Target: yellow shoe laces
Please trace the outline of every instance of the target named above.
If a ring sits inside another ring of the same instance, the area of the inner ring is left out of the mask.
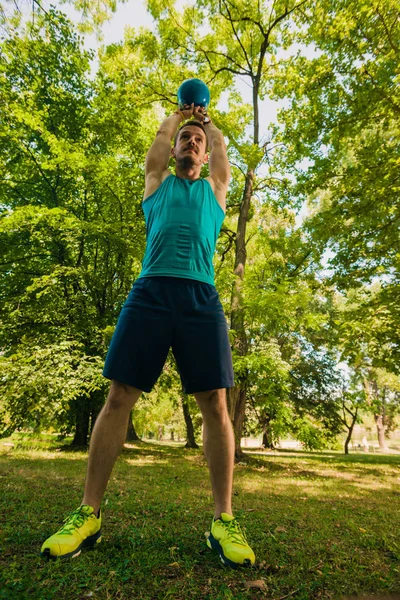
[[[248,545],[245,535],[240,526],[239,522],[234,518],[234,519],[230,521],[226,521],[220,520],[226,530],[231,541],[244,546]]]
[[[79,528],[86,522],[90,515],[83,511],[81,507],[80,507],[73,512],[64,520],[64,524],[65,523],[57,533],[59,535],[70,535],[74,530]]]

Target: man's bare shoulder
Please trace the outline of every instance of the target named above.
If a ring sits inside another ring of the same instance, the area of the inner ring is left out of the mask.
[[[217,200],[219,204],[225,213],[226,210],[226,204],[227,186],[216,183],[211,176],[207,176],[204,180],[208,181],[212,189]]]
[[[143,202],[145,200],[157,190],[168,176],[171,175],[171,171],[168,168],[159,175],[155,173],[150,173],[146,176],[145,181],[145,190],[143,198]]]

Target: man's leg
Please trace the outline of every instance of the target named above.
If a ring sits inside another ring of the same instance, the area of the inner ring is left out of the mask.
[[[195,393],[195,397],[203,416],[203,443],[204,453],[209,467],[211,483],[215,506],[215,519],[220,518],[222,512],[231,515],[232,511],[231,501],[234,460],[234,438],[232,426],[227,408],[225,388],[210,391]]]
[[[96,514],[98,512],[113,466],[125,441],[130,411],[141,395],[142,391],[137,388],[112,380],[107,400],[96,421],[91,438],[85,488],[82,504],[92,506]]]
[[[238,521],[233,517],[231,505],[234,458],[234,436],[226,402],[226,389],[217,389],[208,392],[194,393],[203,416],[203,447],[210,471],[210,475],[215,505],[215,514],[207,540],[207,545],[218,553],[223,563],[234,567],[254,564],[255,556],[247,541]]]
[[[101,539],[101,517],[99,509],[113,466],[122,447],[126,436],[129,414],[131,409],[141,394],[141,390],[118,382],[113,379],[106,403],[96,421],[91,440],[84,497],[81,506],[70,514],[61,528],[43,543],[41,551],[42,555],[47,558],[65,558],[78,556],[83,549],[95,546]]]

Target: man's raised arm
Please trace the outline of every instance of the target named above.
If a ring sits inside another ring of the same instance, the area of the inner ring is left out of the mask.
[[[171,142],[176,133],[179,125],[182,121],[191,117],[193,113],[193,107],[186,110],[177,111],[165,119],[161,124],[155,139],[146,156],[145,165],[145,174],[146,178],[149,176],[160,179],[167,168],[171,153]]]
[[[210,121],[208,122],[203,122],[207,133],[208,143],[210,149],[209,164],[209,168],[210,176],[214,182],[216,187],[222,191],[228,188],[230,177],[230,165],[228,159],[224,137],[221,131]]]

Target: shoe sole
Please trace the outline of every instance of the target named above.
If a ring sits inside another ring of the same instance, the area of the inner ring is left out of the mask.
[[[245,559],[242,563],[236,563],[227,558],[224,554],[222,547],[218,541],[214,537],[211,533],[210,533],[207,539],[207,546],[211,549],[215,551],[219,554],[221,562],[225,565],[233,568],[237,568],[241,566],[248,567],[252,565],[251,561],[249,559]]]
[[[83,550],[94,548],[96,544],[100,543],[102,538],[101,533],[101,529],[98,532],[86,538],[74,551],[61,555],[51,555],[50,548],[46,548],[41,554],[42,557],[48,560],[64,559],[69,558],[74,558],[80,555]]]

